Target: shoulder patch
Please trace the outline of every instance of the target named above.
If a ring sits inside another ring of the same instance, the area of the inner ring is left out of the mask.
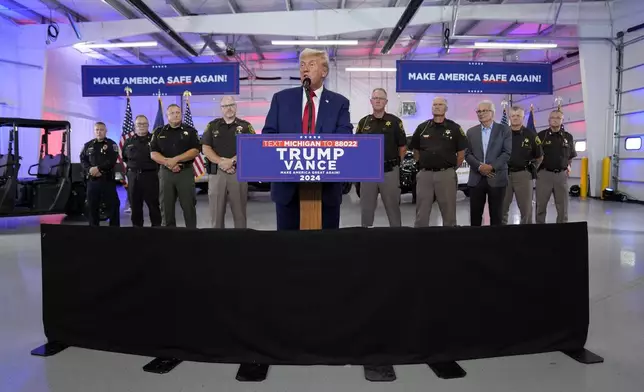
[[[112,145],[115,152],[118,152],[119,150],[119,148],[117,144],[115,143],[112,144]]]
[[[542,142],[541,141],[538,135],[535,135],[535,141],[537,145],[541,145]]]
[[[249,122],[248,125],[248,129],[251,134],[256,134],[256,133],[253,127]]]
[[[462,136],[466,136],[465,132],[462,127],[459,126],[459,130]]]

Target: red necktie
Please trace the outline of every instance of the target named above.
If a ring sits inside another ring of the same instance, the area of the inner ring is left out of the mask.
[[[313,99],[316,95],[314,91],[311,91],[311,102],[310,106],[307,104],[305,107],[304,113],[302,121],[302,127],[303,133],[307,134],[308,124],[309,112],[309,108],[312,110],[312,116],[311,129],[310,133],[313,134],[315,133],[315,126],[316,122],[315,115],[315,104]]]

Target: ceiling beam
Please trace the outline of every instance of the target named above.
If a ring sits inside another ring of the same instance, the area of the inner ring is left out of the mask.
[[[19,25],[17,21],[10,17],[4,14],[0,13],[0,19],[6,23],[13,25],[15,27],[21,26]]]
[[[0,5],[15,13],[19,14],[27,19],[35,22],[39,24],[43,24],[48,23],[49,19],[13,0],[0,0]]]
[[[372,55],[377,48],[379,44],[379,43],[384,37],[384,36],[386,29],[385,28],[381,29],[380,29],[377,35],[374,43],[371,48],[370,55]],[[389,7],[390,8],[399,6],[402,0],[390,0],[388,8]]]
[[[189,16],[195,14],[190,13],[188,9],[183,4],[180,0],[166,0],[166,4],[167,4],[180,16]],[[228,61],[229,59],[223,54],[221,48],[217,51],[213,50],[208,43],[213,39],[208,35],[203,35],[202,40],[204,41],[204,45],[214,51],[214,55],[218,57],[223,61]],[[215,46],[216,48],[216,43],[212,42]],[[203,50],[199,53],[202,54]]]
[[[430,24],[422,26],[421,26],[417,34],[413,37],[414,43],[412,46],[410,46],[408,50],[403,57],[404,60],[411,60],[415,54],[416,51],[421,41],[423,36],[424,36],[431,26]]]
[[[165,48],[186,62],[191,63],[194,61],[191,58],[184,54],[182,50],[177,49],[173,43],[167,38],[163,35],[159,33],[154,32],[150,34],[153,39],[157,41]],[[126,18],[130,20],[141,19],[138,15],[122,4],[117,0],[101,0],[110,6],[119,13]]]
[[[47,24],[53,21],[49,18],[36,12],[31,10],[16,2],[12,0],[0,0],[0,5],[1,5],[23,16],[28,19],[33,21],[39,24]],[[115,54],[112,53],[104,49],[96,50],[96,51],[104,56],[117,63],[127,65],[131,65],[132,63]]]
[[[255,52],[259,55],[261,60],[262,60],[266,59],[254,35],[248,35],[248,38],[252,45],[253,45]],[[228,0],[228,5],[232,13],[235,14],[240,13],[238,3],[234,0]]]
[[[404,12],[403,8],[359,8],[350,11],[339,12],[333,9],[304,10],[295,12],[283,11],[188,16],[184,17],[168,17],[163,19],[175,32],[199,34],[268,35],[294,37],[311,37],[332,36],[385,28],[393,29]],[[528,23],[553,21],[557,9],[550,4],[520,3],[499,5],[468,5],[459,7],[459,20],[483,20]],[[112,39],[159,32],[147,19],[112,21],[83,23],[78,25],[85,41]],[[558,24],[567,25],[585,25],[606,26],[610,21],[603,2],[582,2],[580,3],[564,3],[559,16]],[[447,22],[451,20],[451,6],[422,6],[409,25],[417,26]],[[58,40],[49,47],[69,46],[79,41],[67,25],[61,25],[61,33]],[[605,33],[594,37],[583,37],[586,41],[612,38],[612,34]],[[47,26],[33,25],[20,28],[44,30]],[[461,40],[466,38],[453,37]],[[481,39],[491,38],[487,36]]]
[[[57,0],[40,0],[40,2],[62,15],[66,17],[68,13],[76,22],[89,22],[90,20],[86,17],[69,8]],[[141,51],[134,48],[119,48],[122,50],[129,53],[143,62],[147,64],[158,64],[158,63],[141,52]],[[112,40],[108,40],[108,42],[113,43],[120,43],[125,42],[119,39],[114,39]]]
[[[337,56],[338,47],[337,45],[332,47],[330,51],[329,56],[331,59],[335,59]],[[346,0],[340,0],[340,2],[338,6],[339,9],[344,9],[346,6]],[[340,34],[336,34],[334,39],[336,40],[336,41],[340,39]]]
[[[515,30],[523,24],[516,22],[514,22],[497,34],[497,36],[502,37],[504,37],[510,34]],[[481,49],[475,49],[472,54],[473,59],[477,59],[481,52]],[[487,40],[487,42],[491,42],[491,40]]]
[[[565,27],[566,26],[558,25],[550,25],[550,26],[538,32],[537,35],[541,37],[545,37],[553,35],[558,31]],[[503,54],[508,55],[514,55],[520,51],[521,50],[508,50]],[[532,42],[529,40],[525,40],[522,42]]]

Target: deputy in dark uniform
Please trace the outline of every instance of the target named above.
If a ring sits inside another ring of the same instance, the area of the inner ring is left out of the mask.
[[[120,226],[120,202],[118,197],[114,175],[114,167],[117,163],[119,147],[113,140],[106,138],[107,131],[105,123],[101,122],[97,122],[94,126],[95,139],[88,142],[84,145],[80,155],[80,161],[86,175],[87,181],[87,206],[90,226],[100,226],[100,218],[99,213],[101,201],[104,202],[108,211],[109,223],[110,226]]]
[[[146,116],[140,115],[135,118],[135,127],[136,135],[128,139],[123,148],[123,159],[127,166],[128,191],[131,207],[131,215],[132,225],[136,227],[142,227],[144,222],[143,211],[143,202],[147,205],[149,211],[151,226],[160,226],[162,220],[159,201],[159,189],[158,164],[151,159],[150,143],[152,135],[149,131],[149,122]]]
[[[533,223],[532,212],[533,188],[533,174],[539,166],[543,157],[543,152],[541,147],[541,143],[535,131],[522,126],[525,114],[524,110],[517,106],[513,106],[510,111],[510,124],[512,132],[512,150],[510,158],[508,162],[509,180],[503,204],[503,213],[502,224],[508,224],[509,208],[515,195],[521,217],[520,224],[529,224]]]
[[[197,228],[195,184],[192,165],[201,148],[198,134],[195,129],[181,123],[181,108],[175,104],[170,104],[167,109],[167,116],[169,124],[155,130],[150,144],[151,150],[151,158],[163,167],[159,170],[160,188],[160,197],[164,213],[163,219],[165,227],[176,227],[175,206],[177,196],[183,212],[186,228]]]
[[[389,222],[390,227],[398,227],[402,226],[400,206],[400,176],[399,165],[406,152],[406,136],[401,119],[385,111],[387,100],[387,92],[381,88],[377,88],[372,91],[371,102],[373,113],[362,118],[358,123],[356,134],[384,134],[384,181],[379,183],[369,182],[361,182],[360,187],[361,220],[363,227],[373,227],[375,210],[377,206],[378,193],[380,194]]]
[[[237,134],[254,134],[255,132],[252,126],[249,122],[236,117],[236,104],[232,96],[224,96],[220,103],[223,116],[212,121],[207,125],[202,137],[203,152],[208,161],[206,168],[209,175],[208,184],[209,206],[212,224],[212,228],[225,228],[226,205],[230,203],[235,228],[247,228],[247,217],[246,213],[248,194],[248,183],[237,181],[236,170],[237,155],[236,140]]]
[[[555,110],[550,113],[549,120],[550,129],[539,132],[538,137],[542,143],[544,157],[538,172],[536,184],[536,223],[545,223],[547,208],[551,195],[554,194],[557,213],[556,223],[566,223],[568,219],[568,189],[567,180],[569,175],[571,160],[577,156],[572,135],[562,129],[563,113],[559,110]]]
[[[456,226],[457,222],[456,217],[457,169],[462,164],[467,146],[467,138],[461,126],[454,121],[446,119],[447,101],[443,98],[438,97],[433,100],[432,109],[434,119],[425,121],[418,126],[413,135],[410,146],[414,153],[414,158],[419,164],[419,171],[416,177],[416,188],[417,198],[415,227],[429,227],[429,220],[433,202],[437,201],[442,216],[443,226]]]

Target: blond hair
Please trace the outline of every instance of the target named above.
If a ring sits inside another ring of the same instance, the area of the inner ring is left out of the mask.
[[[323,50],[318,50],[309,48],[305,48],[300,54],[299,59],[301,61],[306,57],[316,57],[322,61],[322,64],[327,74],[328,74],[329,70],[329,57],[327,52]]]

